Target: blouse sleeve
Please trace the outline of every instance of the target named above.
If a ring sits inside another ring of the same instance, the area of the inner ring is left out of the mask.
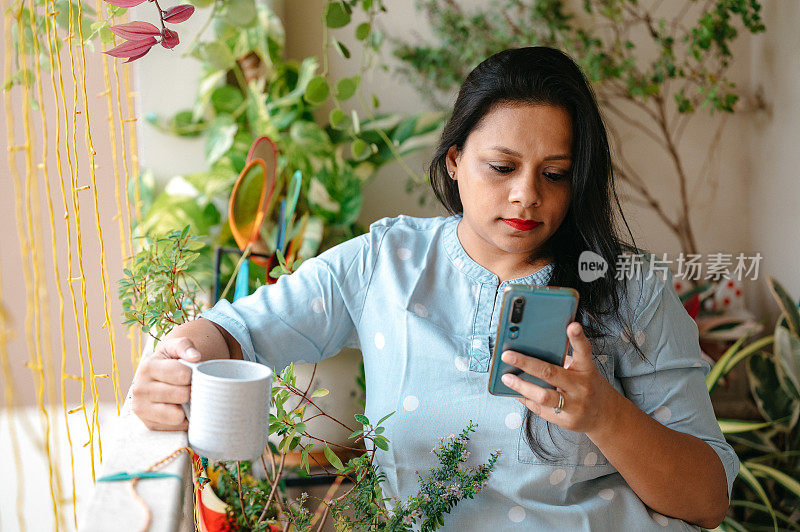
[[[665,281],[655,274],[645,281],[634,315],[633,339],[628,339],[629,347],[619,360],[618,375],[627,397],[643,411],[671,429],[696,436],[709,444],[721,459],[726,474],[729,500],[733,483],[739,471],[740,462],[732,447],[727,443],[716,419],[705,381],[710,369],[710,364],[701,358],[697,325],[686,311],[673,287],[673,275],[668,271]],[[647,357],[647,362],[632,348],[632,341],[640,346]]]
[[[255,292],[232,303],[222,298],[214,306],[198,315],[224,327],[240,344],[244,359],[261,363],[278,372],[291,363],[315,363],[336,354],[344,347],[359,347],[357,328],[380,243],[386,227],[375,222],[370,227],[369,232],[335,246],[317,256],[306,259],[293,274],[282,275],[274,284],[260,286]]]

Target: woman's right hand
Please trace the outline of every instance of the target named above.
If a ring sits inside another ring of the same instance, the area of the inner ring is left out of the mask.
[[[199,362],[202,356],[188,337],[173,337],[159,342],[153,355],[140,361],[132,386],[132,410],[150,430],[176,431],[188,429],[188,422],[180,404],[189,402],[192,370],[176,359],[183,359],[190,362]]]

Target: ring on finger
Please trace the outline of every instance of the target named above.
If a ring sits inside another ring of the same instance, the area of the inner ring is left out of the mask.
[[[554,412],[555,414],[559,414],[562,410],[562,408],[564,404],[564,399],[563,395],[559,392],[558,391],[559,398],[558,405],[554,408]]]

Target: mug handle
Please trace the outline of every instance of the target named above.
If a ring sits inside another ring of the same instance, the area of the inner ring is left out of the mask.
[[[196,368],[200,363],[190,362],[183,359],[176,359],[181,363],[192,369],[193,373]],[[181,406],[184,412],[188,421],[190,418],[190,403],[182,403]]]

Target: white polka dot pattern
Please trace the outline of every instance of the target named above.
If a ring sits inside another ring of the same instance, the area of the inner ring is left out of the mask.
[[[406,411],[410,412],[416,410],[419,406],[419,399],[413,395],[409,395],[404,398],[403,403],[403,407]]]
[[[419,316],[425,318],[429,316],[428,310],[425,306],[419,303],[415,303],[413,308],[415,313]]]
[[[322,297],[317,297],[312,300],[311,305],[311,309],[316,313],[323,313],[324,311],[324,301]]]
[[[385,338],[383,334],[379,332],[378,331],[375,335],[374,340],[375,344],[378,349],[382,349],[385,345]]]
[[[671,411],[668,407],[664,406],[659,406],[654,412],[653,417],[661,423],[665,423],[671,419]]]
[[[524,508],[520,506],[514,506],[509,510],[508,515],[509,520],[516,523],[522,522],[525,518],[526,512]]]
[[[592,451],[587,454],[584,460],[584,465],[589,466],[594,466],[596,465],[598,460],[598,454]]]
[[[482,342],[481,340],[476,338],[472,340],[472,347],[476,349],[478,349],[482,346]]]
[[[454,363],[457,370],[462,372],[466,372],[469,366],[467,357],[462,356],[456,356]]]
[[[603,489],[599,491],[598,495],[602,498],[609,501],[613,499],[614,497],[614,489],[610,489],[606,488],[608,489]]]
[[[563,469],[555,469],[551,474],[549,478],[551,485],[556,485],[562,482],[566,477],[566,471]]]
[[[516,429],[520,427],[522,423],[522,417],[520,413],[516,412],[510,412],[505,418],[505,425],[510,429]]]
[[[667,527],[669,523],[669,521],[667,517],[659,513],[655,512],[651,512],[652,517],[657,523],[663,527]]]
[[[646,339],[644,331],[638,330],[635,334],[635,338],[637,345],[641,347],[642,346],[644,345]]]
[[[397,251],[398,258],[401,260],[408,260],[411,256],[411,252],[412,251],[407,248],[399,248]]]

